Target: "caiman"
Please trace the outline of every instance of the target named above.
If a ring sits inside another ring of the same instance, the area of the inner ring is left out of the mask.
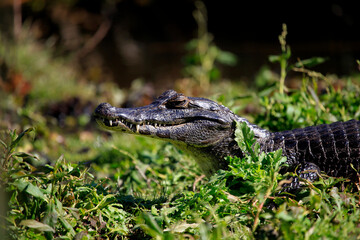
[[[186,96],[173,90],[167,90],[152,103],[144,107],[132,108],[116,108],[107,103],[101,103],[96,109],[94,115],[96,120],[101,127],[108,130],[118,131],[161,139],[168,141],[189,154],[193,155],[203,172],[208,176],[213,174],[220,169],[227,169],[229,163],[225,160],[225,156],[233,156],[244,157],[235,139],[236,122],[245,122],[254,133],[256,141],[259,143],[261,151],[267,152],[274,151],[281,148],[283,155],[287,157],[287,171],[296,171],[300,177],[313,181],[318,178],[318,174],[322,171],[331,176],[356,179],[358,170],[360,170],[360,121],[352,120],[345,122],[338,122],[279,132],[271,132],[252,124],[247,120],[235,114],[226,107],[208,99]],[[298,181],[294,181],[291,188],[299,187]]]

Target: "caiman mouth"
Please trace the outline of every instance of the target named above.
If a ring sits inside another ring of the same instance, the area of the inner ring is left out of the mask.
[[[141,134],[141,130],[146,130],[143,128],[149,127],[160,128],[173,126],[180,125],[186,123],[185,121],[180,121],[176,123],[175,122],[171,123],[163,123],[147,121],[139,122],[135,123],[121,117],[110,119],[103,117],[99,116],[95,116],[95,119],[100,126],[106,129],[115,131],[119,130],[120,131],[132,131],[130,132]]]

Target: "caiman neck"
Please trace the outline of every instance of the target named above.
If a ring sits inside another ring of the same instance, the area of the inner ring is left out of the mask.
[[[228,163],[226,160],[226,156],[237,156],[242,157],[243,155],[235,139],[235,131],[236,125],[234,121],[231,129],[229,129],[228,133],[223,135],[225,136],[218,141],[208,146],[202,147],[191,145],[186,144],[179,142],[173,142],[174,145],[188,154],[193,156],[203,173],[208,177],[209,177],[221,169],[228,169]]]

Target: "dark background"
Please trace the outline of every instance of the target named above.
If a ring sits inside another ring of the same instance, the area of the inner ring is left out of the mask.
[[[80,71],[95,81],[115,81],[122,87],[128,87],[135,78],[143,78],[146,82],[151,82],[163,89],[171,87],[175,79],[183,77],[183,57],[186,53],[185,44],[197,35],[197,25],[193,17],[194,1],[188,0],[126,0],[120,1],[78,0],[57,1],[29,0],[22,3],[22,21],[29,26],[37,40],[44,43],[53,42],[56,54],[73,56]],[[208,30],[214,37],[214,41],[219,48],[233,53],[239,58],[236,66],[222,68],[223,77],[235,80],[251,81],[262,65],[269,64],[268,55],[281,53],[278,37],[282,30],[282,24],[286,22],[288,29],[287,41],[292,51],[292,61],[318,56],[325,57],[329,60],[315,69],[324,73],[334,73],[340,75],[347,75],[358,71],[356,61],[360,56],[360,23],[359,4],[355,1],[298,1],[294,2],[270,1],[261,2],[225,1],[204,1],[208,12]],[[10,37],[12,32],[12,0],[3,0],[0,10],[1,30]],[[84,53],[84,46],[106,20],[110,23],[110,27],[95,47]],[[91,74],[97,68],[98,74]],[[276,70],[276,65],[270,65]]]

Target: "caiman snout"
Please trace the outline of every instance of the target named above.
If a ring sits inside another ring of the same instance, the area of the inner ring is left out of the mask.
[[[102,103],[100,104],[99,104],[97,108],[96,108],[94,112],[95,116],[108,116],[110,115],[109,110],[113,108],[114,108],[111,104],[107,103]]]

